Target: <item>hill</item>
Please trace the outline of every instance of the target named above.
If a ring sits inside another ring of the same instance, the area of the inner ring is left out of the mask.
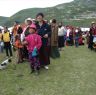
[[[0,26],[4,24],[8,19],[8,17],[6,17],[0,16]]]
[[[19,20],[18,21],[22,22],[28,17],[36,18],[35,17],[35,15],[39,12],[43,12],[46,16],[45,15],[46,19],[51,20],[49,19],[55,18],[59,21],[61,21],[65,23],[65,24],[69,24],[77,26],[85,26],[89,26],[91,21],[96,20],[96,0],[74,0],[73,2],[61,4],[53,7],[47,8],[34,8],[26,9],[22,10],[10,17],[6,23],[4,23],[6,24],[4,25],[11,26],[15,20]],[[83,25],[82,24],[83,22]]]
[[[8,26],[14,24],[12,23],[16,20],[20,22],[24,22],[25,19],[29,17],[34,18],[37,13],[40,12],[44,12],[45,14],[46,8],[32,8],[28,9],[25,9],[20,11],[9,18],[8,21],[4,24]]]

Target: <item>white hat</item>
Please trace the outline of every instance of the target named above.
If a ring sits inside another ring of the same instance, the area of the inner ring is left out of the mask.
[[[32,19],[31,18],[27,18],[26,20],[25,18],[25,23],[27,23],[27,21],[31,21],[32,23]]]
[[[26,21],[32,21],[32,19],[31,18],[27,18]]]

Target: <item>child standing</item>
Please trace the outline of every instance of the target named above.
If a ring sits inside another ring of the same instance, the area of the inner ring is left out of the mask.
[[[39,61],[39,57],[38,54],[42,44],[41,37],[37,34],[36,33],[36,26],[32,24],[29,28],[29,32],[30,34],[26,37],[24,43],[23,41],[23,45],[27,45],[27,47],[29,54],[30,65],[31,69],[31,73],[33,73],[35,70],[37,75],[38,74],[39,74],[40,65]]]
[[[22,63],[23,61],[23,45],[21,43],[20,37],[21,36],[17,35],[15,37],[15,44],[14,45],[17,51],[17,55],[18,59],[17,63]]]

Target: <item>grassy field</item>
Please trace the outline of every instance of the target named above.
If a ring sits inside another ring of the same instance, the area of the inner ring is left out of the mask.
[[[83,47],[76,48],[74,47],[66,47],[61,53],[61,58],[59,59],[54,59],[56,60],[51,59],[51,64],[49,67],[51,68],[47,71],[43,69],[42,69],[39,76],[33,75],[35,74],[30,74],[30,71],[28,63],[20,64],[16,66],[16,70],[14,70],[14,65],[12,64],[10,64],[6,70],[4,70],[0,71],[0,95],[96,95],[96,52],[91,51],[86,48],[86,46]],[[4,55],[1,55],[0,53],[0,60],[1,62],[4,58]],[[15,59],[14,57],[12,63],[14,63]]]

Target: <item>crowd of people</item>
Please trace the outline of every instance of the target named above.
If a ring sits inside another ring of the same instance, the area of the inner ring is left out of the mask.
[[[30,62],[31,73],[36,72],[36,74],[39,74],[40,68],[44,68],[48,70],[49,69],[48,65],[50,64],[50,57],[54,58],[59,58],[60,56],[60,51],[62,51],[64,46],[73,46],[77,47],[80,45],[84,45],[84,39],[82,35],[83,35],[83,33],[79,27],[68,26],[64,26],[62,22],[58,23],[57,23],[56,19],[53,19],[49,22],[45,20],[44,19],[44,14],[42,13],[38,13],[35,20],[33,20],[30,18],[28,18],[26,19],[24,24],[19,24],[19,22],[17,21],[15,21],[11,33],[5,25],[3,30],[0,29],[0,53],[1,53],[5,52],[2,50],[5,49],[6,53],[6,57],[9,58],[9,57],[12,58],[13,56],[15,51],[17,55],[16,63],[23,63],[25,59],[29,62]],[[88,44],[88,48],[93,49],[95,46],[94,42],[96,42],[96,26],[95,22],[91,24],[93,25],[92,26],[89,32],[86,32],[87,36],[86,36]]]

